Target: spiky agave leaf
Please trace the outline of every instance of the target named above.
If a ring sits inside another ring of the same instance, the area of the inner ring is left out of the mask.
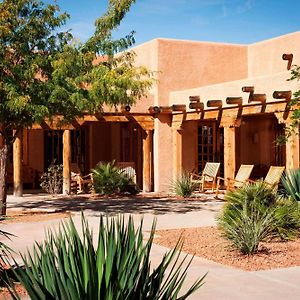
[[[154,220],[148,241],[144,243],[141,220],[140,226],[136,229],[132,217],[125,221],[124,217],[108,218],[100,217],[98,239],[95,247],[93,232],[82,214],[81,232],[78,231],[72,219],[62,223],[58,232],[49,231],[46,238],[45,242],[36,244],[32,253],[28,253],[22,257],[25,268],[17,268],[15,272],[18,279],[25,288],[32,299],[102,299],[152,299],[185,299],[202,285],[204,276],[198,280],[182,295],[178,296],[187,274],[187,270],[191,262],[185,256],[181,261],[180,254],[182,244],[180,240],[175,248],[164,256],[158,266],[153,269],[150,263],[150,252],[152,247],[156,223]],[[13,287],[14,283],[10,282],[10,291],[15,300],[20,298]]]

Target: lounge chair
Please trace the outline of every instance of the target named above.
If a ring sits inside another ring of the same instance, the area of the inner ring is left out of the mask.
[[[72,163],[71,166],[71,187],[72,185],[73,187],[75,182],[75,192],[78,193],[82,193],[84,190],[84,188],[87,184],[89,187],[90,191],[93,191],[93,179],[92,174],[89,174],[84,176],[82,175],[78,165],[76,163]]]
[[[207,183],[211,184],[212,188],[212,192],[214,192],[214,189],[216,185],[216,180],[218,172],[220,167],[220,163],[217,163],[207,162],[201,175],[192,173],[191,176],[192,183],[193,182],[199,184],[199,191],[204,191],[205,187],[205,183]]]
[[[266,176],[264,180],[262,181],[265,183],[270,187],[273,188],[277,188],[278,185],[280,181],[282,175],[285,169],[285,167],[281,166],[270,166],[270,167]],[[256,181],[250,180],[249,181],[253,183]]]
[[[117,162],[116,165],[126,176],[128,176],[136,185],[137,181],[136,176],[135,163],[133,162]]]
[[[231,190],[235,188],[238,188],[242,186],[247,182],[249,182],[249,178],[254,167],[254,165],[248,165],[242,164],[239,169],[235,177],[236,178],[227,178],[217,177],[217,184],[216,197],[218,197],[220,186],[220,181],[223,180],[226,184],[226,188],[227,190]]]

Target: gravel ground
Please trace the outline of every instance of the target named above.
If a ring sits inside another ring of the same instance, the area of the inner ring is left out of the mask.
[[[166,247],[173,248],[180,237],[182,235],[184,242],[183,251],[198,256],[206,258],[219,263],[248,271],[265,270],[270,269],[296,266],[300,266],[300,238],[294,241],[284,242],[270,242],[262,243],[259,250],[255,255],[249,256],[240,254],[238,251],[232,249],[228,241],[223,238],[219,230],[215,227],[202,227],[200,228],[196,228],[164,230],[160,230],[156,232],[155,243]]]

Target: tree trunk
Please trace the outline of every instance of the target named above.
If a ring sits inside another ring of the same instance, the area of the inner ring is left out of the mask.
[[[0,148],[0,215],[6,215],[6,207],[7,189],[7,179],[8,159],[8,148],[7,144],[3,143],[5,144]]]

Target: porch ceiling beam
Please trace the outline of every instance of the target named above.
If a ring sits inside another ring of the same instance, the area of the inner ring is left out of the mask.
[[[265,103],[266,101],[266,94],[251,94],[250,92],[248,103],[258,102]]]

